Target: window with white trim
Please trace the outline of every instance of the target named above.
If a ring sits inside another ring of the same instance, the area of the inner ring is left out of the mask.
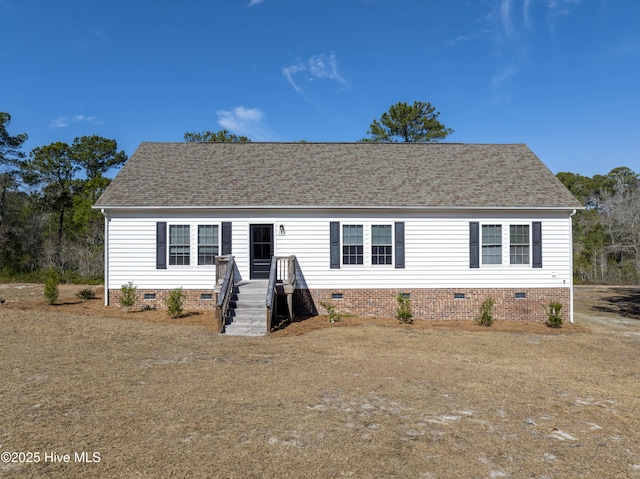
[[[169,225],[169,265],[190,265],[190,225]]]
[[[529,225],[510,225],[510,264],[523,264],[527,265],[530,264],[530,230]]]
[[[364,256],[363,253],[363,225],[342,225],[342,249],[343,265],[362,265]]]
[[[482,225],[482,264],[502,264],[502,225]]]
[[[389,265],[393,264],[392,257],[392,229],[391,225],[371,225],[371,265]]]
[[[215,258],[218,254],[219,249],[218,242],[218,225],[198,225],[198,265],[215,265]]]

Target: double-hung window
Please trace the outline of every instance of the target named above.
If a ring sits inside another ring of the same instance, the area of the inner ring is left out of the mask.
[[[371,225],[371,236],[372,240],[371,245],[371,265],[392,265],[392,229],[391,225]]]
[[[343,265],[363,265],[363,225],[342,225],[342,247]]]
[[[169,225],[169,265],[190,265],[190,225]]]
[[[530,242],[529,225],[510,225],[510,264],[530,264]]]
[[[502,264],[502,225],[482,225],[482,264]]]
[[[198,225],[198,265],[211,265],[215,264],[215,258],[218,254],[218,225]]]

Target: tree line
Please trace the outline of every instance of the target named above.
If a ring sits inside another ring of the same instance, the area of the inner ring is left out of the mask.
[[[34,148],[28,155],[21,149],[28,137],[26,133],[10,135],[8,129],[11,119],[10,114],[0,112],[0,279],[40,280],[47,269],[56,268],[66,280],[101,280],[103,275],[104,221],[101,213],[90,208],[111,181],[105,175],[110,169],[122,166],[127,160],[126,153],[117,150],[117,141],[94,135],[79,137],[70,144],[59,142]],[[588,177],[569,172],[558,173],[557,177],[586,207],[573,216],[573,260],[575,281],[582,283],[640,284],[640,175],[627,167],[617,167],[607,174]],[[413,105],[399,102],[371,123],[367,138],[358,141],[367,142],[439,142],[454,131],[438,121],[439,112],[429,103],[415,101]],[[249,142],[250,138],[221,131],[185,132],[184,142]]]
[[[104,220],[100,212],[92,209],[93,204],[112,180],[104,176],[110,168],[122,166],[128,157],[123,151],[118,151],[116,141],[95,135],[75,138],[72,144],[57,142],[34,148],[28,155],[21,149],[28,138],[27,133],[9,134],[8,127],[12,119],[9,114],[0,112],[0,277],[4,280],[41,280],[45,271],[52,267],[59,272],[65,280],[101,281],[103,273]]]
[[[640,284],[640,175],[627,167],[617,167],[605,175],[596,175],[589,177],[569,172],[561,172],[556,175],[561,181],[585,207],[573,217],[573,265],[575,281],[581,283],[624,284]]]

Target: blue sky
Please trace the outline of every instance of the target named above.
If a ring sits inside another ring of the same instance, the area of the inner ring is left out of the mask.
[[[370,124],[396,102],[430,101],[441,113],[440,120],[455,131],[446,141],[470,143],[527,143],[553,172],[571,171],[590,176],[624,165],[640,172],[640,2],[633,0],[229,0],[207,1],[185,0],[0,0],[0,110],[12,114],[10,133],[28,132],[27,150],[56,141],[72,142],[76,136],[95,134],[115,139],[129,156],[142,141],[182,141],[184,132],[226,129],[257,141],[355,141],[365,137]]]

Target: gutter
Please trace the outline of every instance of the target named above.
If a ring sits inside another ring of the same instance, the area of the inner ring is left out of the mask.
[[[573,259],[573,239],[572,230],[573,232],[572,223],[572,217],[577,213],[575,208],[569,216],[570,236],[571,239],[570,244],[570,310],[569,317],[570,323],[574,324],[574,286],[573,282],[574,278]]]
[[[109,305],[109,285],[108,281],[109,275],[109,240],[108,242],[109,234],[109,218],[104,209],[102,207],[101,212],[105,219],[104,240],[104,305],[107,306]]]
[[[444,211],[453,210],[494,210],[517,211],[564,211],[573,210],[574,214],[577,209],[572,206],[541,207],[523,206],[518,207],[492,206],[420,206],[416,205],[412,206],[360,206],[326,205],[321,206],[311,205],[299,205],[295,206],[275,205],[261,206],[255,205],[229,206],[213,205],[215,206],[172,205],[154,206],[112,205],[94,206],[92,208],[97,209],[132,210],[246,210],[440,210]],[[582,207],[578,209],[586,209]]]

